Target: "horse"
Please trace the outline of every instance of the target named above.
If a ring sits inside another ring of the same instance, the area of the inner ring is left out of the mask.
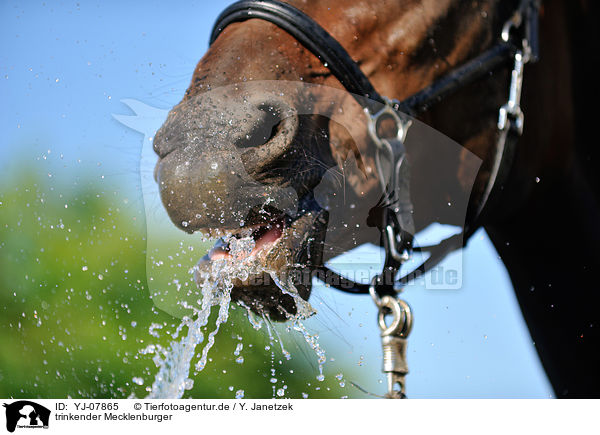
[[[437,171],[449,173],[455,195],[466,198],[466,214],[442,208],[454,200],[443,188],[425,198],[411,191],[411,223],[415,232],[436,222],[485,228],[508,271],[525,320],[557,398],[600,397],[600,339],[599,288],[595,276],[600,260],[596,247],[600,241],[599,178],[594,170],[600,155],[593,142],[592,96],[598,85],[589,66],[598,55],[592,44],[598,40],[595,28],[596,6],[592,1],[545,0],[539,8],[539,45],[538,62],[526,66],[520,104],[527,120],[499,185],[494,187],[493,206],[487,206],[490,181],[496,178],[499,146],[498,109],[505,106],[516,66],[507,61],[429,105],[414,117],[464,147],[456,156],[435,156],[417,147],[409,148],[411,185],[428,184],[424,174]],[[255,280],[237,281],[231,296],[278,320],[296,309],[293,300],[265,277],[264,267],[301,271],[321,270],[326,260],[365,241],[364,232],[328,227],[329,210],[313,201],[327,173],[337,171],[349,187],[344,192],[344,204],[367,204],[369,214],[383,194],[373,138],[364,126],[365,108],[346,93],[333,99],[327,90],[348,89],[337,74],[293,33],[258,16],[235,20],[216,30],[211,46],[196,66],[189,87],[154,138],[154,148],[159,158],[155,173],[164,206],[174,224],[188,233],[251,235],[257,244],[250,254],[259,266]],[[414,96],[494,46],[521,2],[514,0],[419,0],[375,1],[291,0],[285,2],[312,19],[340,44],[378,93],[400,102]],[[301,83],[305,92],[261,91],[261,83]],[[228,245],[220,244],[204,259],[203,266],[229,255]],[[343,228],[354,228],[365,215],[348,210]],[[310,281],[298,283],[298,293],[304,300],[310,297]],[[355,170],[344,172],[350,158]],[[273,198],[290,206],[281,208]]]

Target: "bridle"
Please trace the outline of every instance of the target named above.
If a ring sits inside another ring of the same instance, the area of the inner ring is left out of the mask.
[[[211,45],[227,25],[251,19],[261,19],[272,23],[287,32],[320,60],[365,110],[369,135],[376,146],[376,164],[383,194],[378,206],[381,210],[381,243],[386,253],[383,271],[368,284],[357,283],[342,277],[325,266],[320,267],[335,288],[346,292],[358,294],[370,293],[379,309],[378,320],[381,331],[383,350],[383,370],[388,376],[388,397],[397,398],[404,397],[404,379],[408,371],[406,363],[406,340],[412,326],[412,314],[407,302],[396,298],[401,286],[422,275],[443,260],[450,252],[463,247],[496,202],[510,171],[516,143],[522,132],[524,118],[520,106],[523,67],[526,63],[538,61],[538,20],[539,0],[522,0],[502,29],[499,41],[486,51],[440,78],[424,89],[402,101],[391,100],[378,94],[369,80],[339,42],[310,17],[292,6],[277,0],[241,0],[226,8],[217,19],[210,37]],[[512,67],[508,101],[499,109],[497,145],[490,176],[486,184],[482,199],[463,231],[432,246],[420,247],[413,246],[412,206],[408,181],[408,168],[405,162],[404,140],[414,118],[456,91],[482,78],[491,72],[511,63]],[[416,269],[400,278],[396,277],[401,267],[414,251],[427,252],[431,255]],[[396,132],[390,137],[380,137],[377,126],[381,120],[390,118],[395,122]],[[388,181],[383,175],[381,161],[382,156],[393,164]],[[391,314],[392,318],[389,327],[385,321],[385,316]]]

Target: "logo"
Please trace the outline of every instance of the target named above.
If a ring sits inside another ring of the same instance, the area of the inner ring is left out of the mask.
[[[2,404],[6,409],[6,427],[9,432],[14,432],[16,428],[26,428],[30,429],[41,428],[48,428],[51,411],[43,406],[31,401],[22,400],[8,404]]]

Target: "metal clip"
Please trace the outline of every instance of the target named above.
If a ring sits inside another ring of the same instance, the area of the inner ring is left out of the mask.
[[[408,129],[413,122],[401,113],[394,109],[394,102],[386,97],[383,97],[385,104],[381,110],[373,114],[366,108],[364,110],[368,121],[367,130],[371,138],[380,149],[387,148],[383,142],[388,140],[396,140],[402,144],[405,140]],[[395,137],[381,138],[378,132],[379,122],[385,118],[390,118],[396,123],[396,133]]]
[[[383,352],[383,366],[382,370],[387,376],[388,391],[385,397],[396,399],[405,398],[405,376],[409,373],[406,355],[407,347],[407,338],[410,333],[412,326],[412,315],[410,307],[405,301],[388,296],[383,296],[380,300],[378,316],[378,322],[381,332],[381,336]],[[388,327],[385,321],[387,314],[392,316],[391,322]]]
[[[522,90],[523,72],[523,68],[526,61],[523,55],[522,51],[517,51],[515,55],[515,60],[513,69],[511,75],[511,81],[509,91],[509,97],[507,103],[502,106],[499,111],[498,126],[499,131],[503,131],[508,125],[509,115],[512,119],[518,135],[522,134],[524,121],[524,115],[520,106],[520,102]]]
[[[504,25],[501,34],[501,39],[507,43],[511,41],[511,32],[521,28],[524,23],[525,28],[521,32],[521,38],[517,45],[518,49],[514,56],[514,64],[511,76],[511,81],[509,91],[509,97],[507,103],[499,109],[498,128],[502,133],[508,126],[514,126],[516,133],[521,135],[523,130],[524,116],[520,106],[520,101],[522,92],[523,72],[524,65],[528,63],[532,58],[532,50],[528,38],[531,37],[531,26],[534,25],[537,18],[537,12],[538,4],[529,0],[521,0],[520,6]],[[533,52],[533,56],[537,58],[537,53]],[[509,124],[509,116],[512,123]],[[535,40],[534,45],[538,46]]]
[[[382,193],[387,194],[396,201],[401,193],[399,183],[407,183],[407,180],[403,180],[403,175],[408,178],[404,144],[409,128],[412,124],[412,120],[394,108],[398,103],[384,97],[385,105],[377,112],[373,114],[366,108],[364,109],[367,120],[367,131],[376,146],[375,164]],[[387,238],[389,253],[396,262],[403,263],[408,260],[409,255],[402,243],[401,236],[397,227],[385,223],[383,230],[383,236]],[[395,132],[388,137],[382,137],[379,132],[380,124],[384,119],[392,120],[395,125]],[[403,213],[408,214],[406,204],[401,204],[405,207],[401,210],[398,205],[390,209],[396,214]],[[390,174],[387,178],[383,168],[384,164],[390,165]],[[408,226],[404,230],[412,230],[412,220]],[[382,160],[381,153],[385,154]]]

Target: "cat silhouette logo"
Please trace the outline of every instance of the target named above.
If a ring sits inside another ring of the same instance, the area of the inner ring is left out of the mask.
[[[16,428],[48,428],[51,411],[43,406],[31,401],[22,400],[8,404],[2,404],[6,409],[6,427],[9,432],[14,432]]]

